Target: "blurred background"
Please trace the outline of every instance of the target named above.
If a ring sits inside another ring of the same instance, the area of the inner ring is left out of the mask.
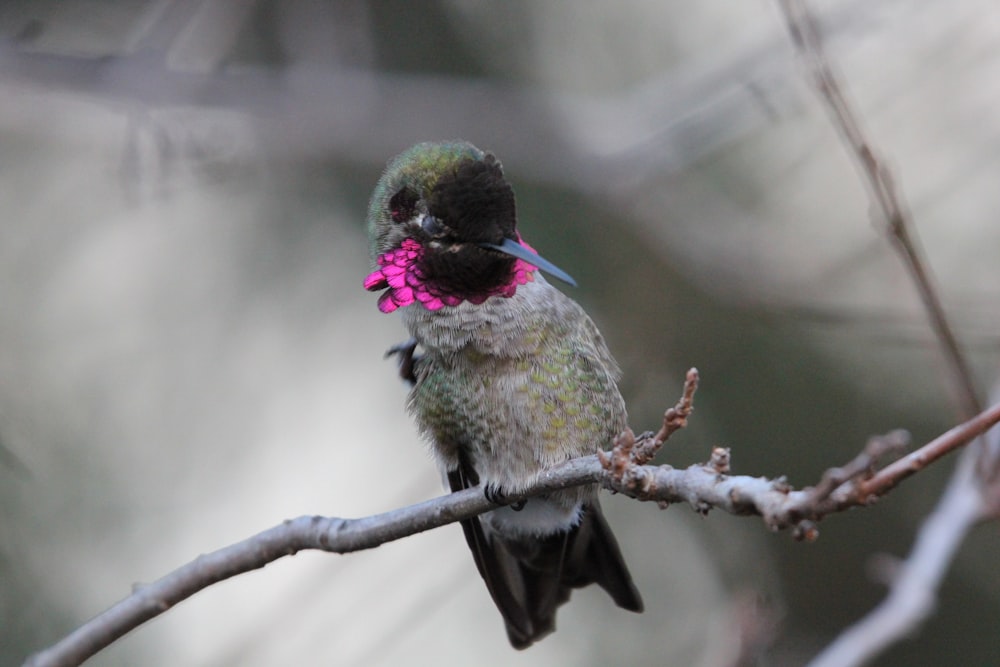
[[[363,517],[440,494],[435,469],[404,410],[405,389],[383,351],[405,336],[399,317],[382,315],[360,284],[369,269],[363,217],[368,197],[387,160],[416,141],[461,137],[498,154],[517,193],[522,235],[581,284],[572,294],[598,322],[625,371],[622,387],[636,431],[656,427],[692,365],[703,374],[691,427],[673,438],[659,460],[680,466],[707,459],[712,445],[731,446],[734,473],[780,476],[801,487],[857,454],[869,436],[903,426],[919,445],[957,422],[954,394],[912,285],[872,219],[866,191],[797,60],[774,2],[552,1],[370,1],[25,0],[0,4],[0,664],[15,664],[145,583],[194,558],[301,513]],[[760,521],[605,498],[605,507],[648,605],[641,617],[620,611],[598,590],[580,591],[560,613],[558,633],[523,654],[512,651],[456,524],[352,556],[302,553],[204,591],[97,655],[93,665],[458,664],[799,665],[880,600],[885,590],[872,565],[905,553],[947,478],[952,461],[943,461],[868,510],[829,517],[812,545],[767,531]],[[1000,15],[988,1],[932,2],[810,2],[831,56],[872,140],[888,160],[908,201],[946,306],[983,390],[994,383],[1000,357],[999,93]],[[1000,664],[998,534],[995,522],[972,533],[947,578],[936,613],[919,633],[881,658],[877,665]]]

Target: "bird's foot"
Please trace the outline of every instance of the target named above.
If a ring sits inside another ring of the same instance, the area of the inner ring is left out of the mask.
[[[521,499],[514,502],[509,502],[505,493],[500,486],[487,483],[484,488],[484,495],[489,502],[499,505],[504,505],[508,506],[514,511],[521,511],[524,507],[526,503],[526,499]]]
[[[397,362],[399,375],[405,381],[411,384],[416,384],[415,366],[420,361],[420,356],[415,354],[415,350],[418,344],[415,338],[410,339],[392,346],[386,352],[384,356],[386,358],[394,356],[398,356]]]

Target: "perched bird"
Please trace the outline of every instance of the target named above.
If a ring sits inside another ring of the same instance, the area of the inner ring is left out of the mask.
[[[407,404],[453,491],[482,484],[488,498],[497,502],[528,487],[543,468],[606,447],[626,426],[626,408],[616,385],[620,372],[597,328],[578,304],[548,283],[538,269],[571,283],[571,277],[535,253],[518,234],[514,193],[497,158],[463,141],[417,144],[391,161],[375,189],[367,212],[373,271],[364,282],[366,290],[382,291],[377,306],[385,314],[400,309],[412,340],[389,351],[400,355],[400,372],[412,385]],[[568,600],[572,589],[596,583],[622,608],[639,613],[643,603],[599,506],[596,486],[585,486],[534,497],[518,504],[501,507],[461,524],[480,573],[505,622],[512,646],[522,650],[554,630],[556,609]]]

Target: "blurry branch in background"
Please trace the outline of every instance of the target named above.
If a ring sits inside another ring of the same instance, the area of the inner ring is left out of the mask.
[[[873,145],[863,132],[857,117],[837,80],[825,55],[815,22],[806,9],[802,0],[780,0],[795,48],[809,68],[814,83],[830,113],[833,124],[858,164],[865,185],[868,189],[879,216],[875,221],[876,226],[883,229],[899,254],[911,276],[946,358],[952,379],[957,382],[963,418],[968,418],[982,410],[966,360],[946,316],[943,306],[931,279],[929,268],[921,250],[909,212],[897,190],[892,173]]]
[[[27,466],[14,452],[4,444],[2,437],[0,437],[0,466],[4,466],[9,470],[23,477],[31,477],[30,469]]]
[[[139,130],[193,144],[193,150],[215,149],[225,138],[212,131],[233,115],[254,122],[253,149],[272,159],[297,159],[333,155],[377,168],[415,138],[452,137],[456,132],[487,145],[502,140],[505,163],[527,178],[591,194],[649,179],[649,175],[681,171],[730,143],[773,123],[774,117],[795,113],[800,103],[794,77],[790,75],[783,37],[770,30],[750,35],[746,41],[713,49],[711,58],[680,64],[658,79],[613,94],[591,95],[474,78],[380,71],[345,56],[331,65],[319,66],[316,59],[301,54],[303,40],[286,37],[279,45],[285,58],[280,65],[226,61],[225,56],[248,14],[245,3],[159,2],[128,51],[92,56],[46,52],[32,47],[31,38],[0,42],[0,83],[21,89],[70,96],[131,114]],[[345,39],[345,27],[359,22],[355,17],[337,15],[349,3],[329,3],[331,15],[314,16],[315,3],[277,3],[279,28],[287,22],[310,25],[329,44],[331,34]],[[824,14],[833,32],[855,41],[877,29],[879,5],[863,0],[845,0]],[[180,118],[156,117],[162,111],[175,112]],[[172,157],[166,153],[152,158],[167,164]],[[372,26],[360,25],[356,32],[367,34]],[[385,104],[401,98],[409,104]],[[514,118],[519,131],[508,131]]]
[[[983,439],[965,451],[936,508],[920,528],[912,553],[900,566],[884,602],[842,634],[811,663],[815,667],[861,665],[911,633],[933,612],[937,589],[968,530],[979,520],[997,512],[999,434],[989,440]],[[921,299],[948,366],[950,379],[957,389],[961,413],[967,418],[981,410],[972,375],[934,286],[907,209],[895,185],[893,175],[862,128],[827,59],[817,26],[802,0],[779,0],[791,38],[850,155],[855,159],[879,217],[876,222],[901,257]]]
[[[984,499],[985,489],[976,464],[983,447],[981,440],[965,451],[937,505],[918,530],[915,544],[909,556],[897,566],[893,573],[887,597],[874,609],[845,631],[810,663],[810,667],[841,667],[864,664],[896,642],[912,636],[915,630],[935,609],[938,588],[967,533],[977,522],[989,515],[990,505]],[[987,449],[995,453],[1000,449],[1000,430],[990,431]],[[996,412],[999,406],[995,406],[988,412]],[[994,479],[993,486],[995,495],[997,486]]]
[[[815,539],[818,534],[815,522],[832,513],[869,505],[910,474],[1000,422],[1000,405],[955,428],[901,460],[914,459],[903,465],[892,464],[876,472],[877,460],[903,447],[908,437],[900,431],[872,439],[862,453],[847,465],[827,471],[817,486],[795,490],[784,480],[729,475],[729,449],[714,448],[710,461],[683,469],[646,465],[674,432],[686,425],[698,379],[697,370],[689,370],[680,402],[666,411],[659,432],[634,436],[630,430],[618,437],[612,452],[576,458],[542,472],[535,484],[521,494],[506,496],[508,503],[569,487],[593,483],[637,499],[657,502],[661,508],[684,502],[701,514],[717,508],[735,515],[759,515],[772,530],[790,528],[797,539]],[[496,508],[477,487],[359,520],[316,516],[302,516],[194,560],[150,584],[135,586],[133,593],[83,625],[52,646],[30,657],[25,664],[33,667],[76,666],[139,626],[199,591],[231,577],[257,569],[308,548],[341,554],[359,551],[481,514]]]

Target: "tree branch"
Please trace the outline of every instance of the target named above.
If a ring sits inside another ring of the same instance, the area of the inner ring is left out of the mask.
[[[968,422],[952,429],[920,449],[886,467],[867,483],[868,488],[879,487],[879,493],[886,493],[901,481],[960,444],[986,434],[963,453],[944,493],[933,511],[920,527],[914,547],[895,574],[887,596],[877,607],[843,632],[810,663],[810,667],[842,667],[861,664],[873,658],[898,639],[907,635],[933,612],[937,589],[965,536],[977,521],[995,516],[1000,489],[996,479],[983,478],[983,461],[995,466],[1000,452],[1000,430],[990,430],[1000,415],[1000,385],[991,397],[997,404]]]
[[[993,496],[1000,496],[997,459],[1000,435],[990,444],[985,439],[963,453],[946,491],[920,529],[913,550],[901,566],[885,600],[836,639],[810,663],[814,667],[841,667],[863,664],[915,629],[933,610],[937,588],[970,527],[990,512]],[[878,226],[884,229],[888,240],[901,257],[921,299],[957,390],[961,413],[967,418],[982,409],[966,358],[951,327],[921,251],[910,215],[896,188],[893,175],[864,132],[825,55],[817,26],[802,0],[779,0],[791,39],[801,59],[808,65],[818,94],[829,110],[831,121],[858,166],[864,184],[869,190],[874,208],[882,215]],[[949,437],[954,430],[888,467],[859,486],[859,493],[884,494],[899,482],[962,443]],[[996,406],[958,428],[962,430],[985,415],[996,411]]]
[[[874,207],[881,216],[876,225],[883,230],[903,261],[922,301],[935,335],[940,343],[952,378],[956,384],[963,418],[969,418],[982,409],[967,362],[945,313],[941,300],[933,283],[930,270],[919,246],[910,214],[897,190],[892,173],[864,132],[826,57],[815,22],[801,0],[779,0],[791,38],[800,57],[808,66],[816,89],[829,111],[832,123],[859,167],[863,182],[869,190]]]
[[[818,534],[814,522],[831,513],[869,504],[913,471],[904,465],[888,476],[896,481],[871,488],[864,486],[892,467],[873,473],[876,460],[899,446],[906,436],[901,431],[871,441],[859,457],[843,467],[826,472],[818,486],[795,491],[783,480],[729,475],[729,451],[716,447],[709,462],[684,469],[644,465],[668,437],[687,422],[699,376],[693,368],[687,375],[684,394],[676,406],[666,411],[661,429],[656,434],[634,437],[629,430],[617,439],[612,452],[576,458],[543,471],[531,488],[521,495],[506,497],[508,502],[592,482],[637,499],[657,502],[662,508],[674,503],[686,503],[702,514],[716,508],[737,515],[759,515],[771,529],[793,528],[797,539],[814,539]],[[301,516],[194,560],[150,584],[137,586],[130,595],[25,662],[30,667],[49,667],[77,665],[148,620],[211,585],[309,548],[343,554],[366,549],[496,509],[476,487],[392,511],[360,519],[314,516]],[[1000,421],[1000,404],[967,423],[951,430],[920,450],[922,467]],[[944,438],[951,447],[938,444]]]
[[[756,515],[762,517],[766,525],[775,530],[792,528],[797,539],[814,539],[819,536],[814,523],[830,514],[856,507],[868,506],[893,489],[903,480],[1000,423],[1000,402],[972,419],[949,430],[912,453],[876,471],[875,466],[881,459],[905,445],[909,437],[904,431],[894,431],[884,436],[872,438],[862,452],[845,466],[828,470],[816,486],[795,490],[783,478],[773,479],[729,475],[729,449],[715,448],[709,462],[678,470],[668,466],[636,466],[630,459],[629,437],[620,438],[611,454],[597,454],[606,473],[600,480],[605,487],[637,499],[658,502],[661,506],[683,502],[702,514],[716,508],[737,515]],[[557,473],[563,466],[556,466],[546,475]]]
[[[982,494],[975,473],[975,456],[963,456],[946,490],[933,511],[921,524],[913,550],[900,565],[886,598],[870,612],[843,632],[810,662],[810,667],[840,667],[865,664],[900,638],[906,636],[934,611],[938,587],[968,531],[981,516]]]

